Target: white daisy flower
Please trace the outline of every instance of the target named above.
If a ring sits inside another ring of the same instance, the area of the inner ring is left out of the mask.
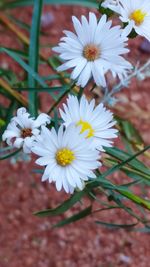
[[[101,5],[102,7],[111,9],[112,10],[116,12],[119,12],[120,7],[119,6],[119,0],[105,0]]]
[[[128,33],[134,28],[135,32],[140,35],[146,38],[150,41],[150,1],[148,0],[119,0],[119,7],[120,5],[119,12],[121,21],[125,23],[129,23],[129,25],[124,29],[126,29]]]
[[[64,130],[63,126],[59,127],[58,135],[53,127],[51,131],[46,128],[47,127],[42,127],[41,133],[36,140],[34,145],[31,150],[36,154],[40,156],[40,158],[36,160],[36,163],[41,166],[46,166],[44,173],[42,177],[42,181],[48,180],[50,182],[56,182],[56,188],[59,192],[63,188],[68,193],[73,193],[74,189],[78,188],[78,189],[82,190],[84,186],[84,181],[88,181],[90,177],[91,179],[96,177],[93,170],[98,168],[101,165],[99,161],[99,154],[97,150],[92,150],[89,148],[90,140],[85,139],[84,134],[80,134],[80,129],[74,126],[75,125],[71,125]]]
[[[42,113],[35,119],[31,117],[24,107],[17,109],[17,116],[13,117],[7,127],[2,137],[3,141],[6,141],[7,144],[14,147],[19,148],[23,147],[23,151],[26,153],[30,153],[33,142],[40,133],[40,129],[39,128],[43,125],[50,123],[50,118],[47,114],[43,113]]]
[[[71,79],[76,80],[77,78],[77,85],[84,87],[93,76],[95,83],[99,86],[106,86],[105,73],[110,70],[115,78],[118,75],[121,79],[127,70],[131,69],[131,64],[122,57],[121,55],[130,51],[125,47],[127,38],[122,38],[122,34],[123,30],[119,26],[111,27],[113,21],[106,21],[107,19],[106,15],[102,16],[97,24],[97,19],[94,13],[89,13],[89,23],[84,15],[81,18],[81,23],[74,15],[72,18],[76,34],[70,31],[64,31],[67,37],[63,37],[61,41],[57,47],[53,48],[54,52],[60,53],[60,58],[66,62],[56,69],[59,71],[64,71],[71,68],[75,68],[74,69],[71,74]]]
[[[69,95],[68,99],[67,100],[67,105],[63,103],[64,110],[63,112],[60,108],[60,113],[66,127],[72,123],[73,123],[77,126],[80,126],[81,133],[86,131],[86,137],[90,139],[92,136],[92,147],[93,147],[101,151],[104,151],[104,146],[107,147],[111,147],[113,142],[109,139],[116,138],[117,136],[117,130],[111,127],[115,125],[116,123],[113,119],[113,114],[104,107],[103,104],[99,104],[99,105],[95,107],[95,100],[93,99],[92,101],[88,102],[84,95],[79,102],[76,96]]]

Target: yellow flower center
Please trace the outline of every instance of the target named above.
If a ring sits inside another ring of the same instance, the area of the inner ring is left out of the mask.
[[[63,167],[64,167],[71,164],[75,158],[74,152],[67,148],[63,148],[59,150],[58,150],[55,157],[58,164],[59,165]]]
[[[89,44],[85,46],[83,52],[83,56],[89,61],[93,61],[99,58],[100,56],[100,48],[94,44]]]
[[[21,136],[22,138],[31,137],[32,135],[32,129],[29,128],[25,128],[21,130]]]
[[[148,14],[139,9],[138,9],[136,10],[130,14],[130,19],[134,20],[136,25],[138,26],[142,24],[146,15]]]
[[[75,125],[79,126],[82,126],[81,130],[81,134],[82,133],[88,130],[88,133],[86,137],[89,138],[93,136],[94,136],[94,130],[91,125],[87,122],[82,120],[81,120]]]

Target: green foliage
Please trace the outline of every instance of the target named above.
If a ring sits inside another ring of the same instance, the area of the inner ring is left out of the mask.
[[[102,173],[97,172],[97,178],[93,180],[88,181],[83,191],[76,192],[68,199],[56,207],[49,209],[36,212],[33,214],[40,217],[49,216],[58,216],[64,214],[74,206],[78,206],[79,212],[58,222],[54,227],[59,227],[76,221],[91,215],[102,212],[106,209],[108,213],[111,209],[120,209],[127,213],[137,221],[126,224],[122,223],[98,221],[96,219],[96,224],[114,229],[123,228],[132,229],[139,223],[143,223],[143,229],[135,227],[135,231],[146,232],[150,231],[149,221],[146,218],[146,210],[150,212],[150,201],[142,196],[142,189],[150,185],[150,169],[143,163],[139,157],[141,155],[147,155],[150,146],[145,147],[144,143],[140,135],[131,122],[117,117],[118,125],[125,148],[124,150],[115,147],[111,148],[106,148],[106,156],[102,163],[108,169]],[[11,23],[15,26],[19,25],[23,29],[30,30],[30,39],[29,41],[22,36],[20,40],[22,43],[22,50],[15,50],[11,48],[0,47],[0,53],[4,53],[20,65],[24,73],[23,77],[18,76],[11,70],[7,70],[0,68],[0,82],[0,95],[9,101],[9,106],[0,105],[0,137],[2,140],[2,135],[15,111],[18,107],[28,105],[30,112],[33,116],[37,116],[39,108],[39,104],[38,93],[46,93],[50,95],[55,102],[50,107],[48,114],[54,112],[54,119],[52,123],[58,128],[60,120],[56,109],[64,97],[70,92],[74,93],[80,98],[84,92],[84,88],[76,88],[74,83],[69,79],[70,75],[65,72],[62,74],[53,74],[41,77],[38,72],[39,66],[43,62],[49,66],[55,71],[61,61],[55,56],[46,59],[41,55],[40,50],[39,38],[41,33],[40,30],[40,23],[43,4],[50,4],[79,5],[99,9],[99,1],[93,0],[44,0],[35,0],[9,1],[1,1],[1,8],[8,11],[8,20],[11,19]],[[9,13],[9,9],[19,7],[23,7],[33,5],[33,12],[31,28],[27,25],[11,17]],[[16,150],[1,146],[0,151],[0,161],[16,155],[20,150]],[[120,178],[120,185],[113,182],[112,175],[118,171]],[[122,175],[127,175],[130,180],[124,184],[122,181]],[[49,82],[59,81],[60,86],[49,86]],[[138,186],[141,191],[140,195],[135,195],[134,190]],[[93,205],[96,201],[100,206],[99,210],[94,210]],[[84,199],[91,201],[89,206],[84,205]],[[134,210],[134,204],[139,211],[138,215]],[[22,92],[29,94],[25,100]],[[41,173],[43,170],[36,170],[37,173]],[[100,11],[102,12],[101,6]]]

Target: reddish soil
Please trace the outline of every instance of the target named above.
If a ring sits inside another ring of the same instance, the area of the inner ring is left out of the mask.
[[[91,217],[63,228],[52,228],[52,225],[57,222],[59,218],[37,218],[32,213],[38,210],[53,207],[62,202],[67,196],[62,192],[58,193],[53,186],[46,183],[41,183],[40,176],[32,173],[33,166],[33,162],[27,163],[19,162],[13,166],[9,161],[2,161],[0,167],[0,245],[0,267],[71,267],[124,267],[128,266],[135,267],[146,267],[150,266],[149,244],[150,238],[148,234],[133,232],[122,230],[114,231],[98,226],[94,222],[95,218]],[[117,104],[116,112],[127,118],[129,118],[139,130],[146,144],[150,143],[149,131],[150,129],[149,80],[147,79],[142,83],[133,81],[129,89],[125,89],[117,96],[122,100],[121,104]],[[71,15],[88,14],[87,9],[74,7],[58,7],[44,7],[44,13],[51,12],[54,18],[54,22],[43,30],[48,34],[41,39],[42,44],[53,44],[57,42],[62,34],[62,29],[71,28]],[[142,54],[139,48],[143,38],[139,38],[130,42],[132,52],[129,56],[135,64],[140,58],[141,62],[145,62],[150,54]],[[1,26],[0,40],[0,44],[13,48],[21,47],[20,43],[11,32],[7,32]],[[110,213],[100,214],[98,219],[121,223],[125,221],[129,223],[129,218],[117,210],[114,210]],[[12,12],[17,18],[27,22],[31,21],[32,10],[29,8],[15,9]],[[4,67],[13,69],[16,73],[20,72],[20,67],[5,55],[0,55],[0,65]],[[50,101],[46,96],[42,96],[43,110],[48,110]],[[50,69],[43,64],[39,71],[43,75],[49,75]],[[50,48],[43,48],[45,55],[50,56]],[[66,215],[70,216],[73,211],[69,211]],[[78,211],[78,205],[73,209]]]

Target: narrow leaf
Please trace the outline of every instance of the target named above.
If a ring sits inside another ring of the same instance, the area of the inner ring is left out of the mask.
[[[34,71],[34,72],[38,73],[39,52],[39,41],[40,27],[40,23],[42,8],[43,0],[34,0],[34,5],[32,21],[31,29],[30,34],[29,56],[29,65]],[[38,109],[37,104],[38,103],[37,98],[37,92],[29,91],[29,110],[31,115],[36,116],[37,114]],[[36,80],[30,72],[28,74],[28,86],[29,88],[36,87]]]
[[[92,211],[92,207],[90,206],[86,208],[77,214],[74,215],[66,219],[61,221],[53,226],[54,227],[59,227],[75,222],[81,219],[86,217],[86,216],[90,215]]]
[[[101,221],[97,221],[94,223],[99,224],[108,228],[113,229],[127,228],[131,228],[137,225],[137,223],[127,224],[118,224],[110,223]]]
[[[41,217],[48,216],[53,216],[62,214],[72,207],[75,204],[85,195],[85,192],[83,191],[79,191],[81,192],[77,192],[70,198],[57,207],[53,209],[49,209],[37,212],[36,212],[33,214]]]

